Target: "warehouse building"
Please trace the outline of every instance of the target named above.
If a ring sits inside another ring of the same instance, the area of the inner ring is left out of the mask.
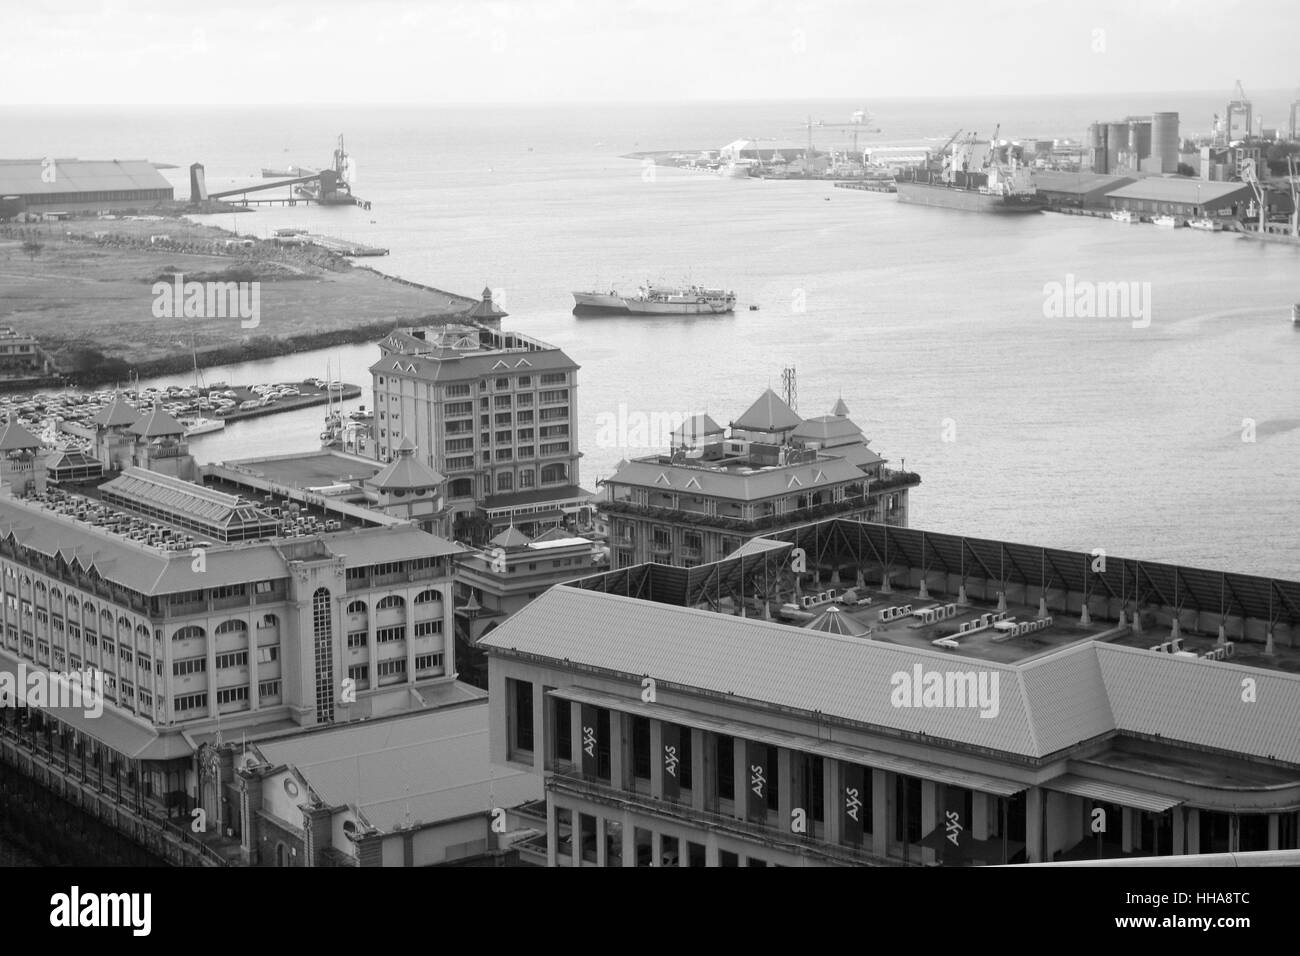
[[[1033,181],[1039,193],[1051,206],[1059,208],[1107,208],[1107,195],[1114,190],[1135,182],[1135,177],[1102,174],[1093,172],[1063,172],[1042,170],[1033,172]]]
[[[1250,210],[1254,203],[1254,195],[1251,187],[1244,183],[1224,183],[1178,178],[1150,177],[1109,192],[1107,197],[1111,210],[1129,210],[1142,216],[1169,215],[1184,217],[1222,217],[1241,218],[1251,214]]]
[[[1149,562],[1051,549],[837,519],[780,532],[720,561],[688,570],[650,563],[555,587],[480,641],[489,653],[492,762],[544,778],[547,793],[547,862],[551,865],[823,866],[828,865],[974,865],[1262,851],[1300,848],[1300,675],[1300,583]]]
[[[174,188],[152,164],[144,160],[85,161],[76,159],[46,159],[0,160],[0,196],[7,197],[6,209],[31,212],[101,210],[112,208],[141,208],[173,200]]]

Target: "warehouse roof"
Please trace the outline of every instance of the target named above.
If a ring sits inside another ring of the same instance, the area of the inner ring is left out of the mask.
[[[1135,179],[1130,176],[1109,175],[1087,171],[1073,172],[1043,170],[1034,172],[1032,176],[1034,185],[1042,191],[1072,194],[1085,194],[1101,190],[1109,192],[1133,183]]]
[[[1014,665],[955,658],[947,653],[564,586],[550,589],[479,642],[496,652],[516,652],[622,674],[651,675],[662,682],[745,700],[1031,757],[1044,757],[1081,742],[1118,730],[1300,764],[1300,738],[1294,732],[1294,715],[1300,711],[1300,676],[1086,640]],[[978,666],[990,687],[997,676],[996,713],[969,706],[899,706],[894,696],[899,674],[909,677],[917,670],[947,672],[958,663]],[[1241,719],[1240,685],[1246,675],[1259,685],[1250,720]]]
[[[1145,200],[1203,205],[1239,193],[1251,191],[1251,187],[1245,183],[1221,182],[1208,182],[1196,179],[1161,177],[1147,177],[1108,193],[1109,198]]]
[[[146,160],[87,161],[75,159],[54,159],[49,161],[42,159],[0,160],[0,195],[24,195],[90,192],[157,190],[173,191],[173,186]]]

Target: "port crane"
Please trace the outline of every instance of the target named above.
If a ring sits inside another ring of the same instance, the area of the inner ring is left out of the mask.
[[[866,110],[857,110],[852,115],[852,123],[829,124],[821,120],[814,122],[810,114],[804,125],[796,128],[807,130],[807,155],[810,163],[815,154],[813,136],[813,129],[853,129],[853,154],[858,155],[858,139],[859,133],[881,133],[880,128],[865,128],[872,118]]]

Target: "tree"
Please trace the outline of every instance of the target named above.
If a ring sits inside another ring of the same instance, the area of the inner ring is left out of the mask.
[[[1177,164],[1176,173],[1182,176],[1195,176],[1196,174],[1195,170],[1189,164],[1181,162]]]
[[[27,254],[32,262],[40,254],[43,249],[43,244],[35,240],[27,240],[22,243],[22,251]]]

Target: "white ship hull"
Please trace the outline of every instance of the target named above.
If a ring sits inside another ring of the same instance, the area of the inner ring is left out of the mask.
[[[1124,210],[1111,212],[1111,217],[1114,221],[1125,224],[1135,224],[1139,222],[1137,215],[1130,211]]]
[[[581,292],[574,291],[575,308],[584,309],[624,312],[628,311],[625,305],[624,298],[613,292],[609,293]]]
[[[182,420],[181,424],[185,426],[184,434],[186,438],[198,435],[220,431],[226,427],[227,422],[222,419],[215,419],[199,418]]]
[[[683,315],[706,314],[724,314],[734,310],[734,300],[687,302],[670,302],[633,299],[627,299],[626,310],[634,314],[670,314]]]

